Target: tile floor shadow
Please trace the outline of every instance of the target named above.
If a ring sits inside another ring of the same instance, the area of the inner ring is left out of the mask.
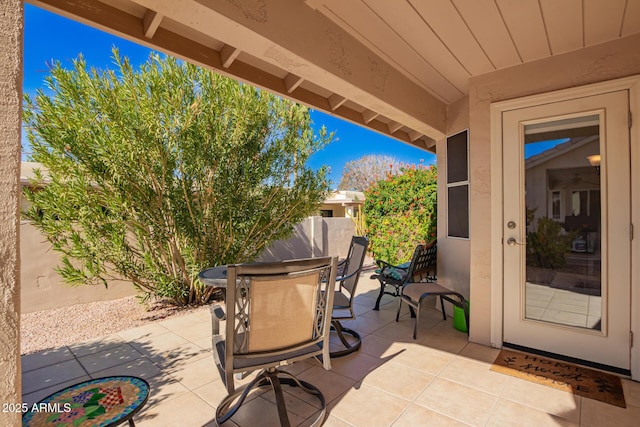
[[[627,408],[623,409],[491,371],[490,366],[500,350],[470,342],[467,334],[454,329],[451,317],[444,321],[434,302],[423,310],[416,340],[412,339],[413,321],[405,305],[396,323],[397,298],[384,295],[379,312],[372,310],[379,291],[379,284],[365,275],[361,276],[355,306],[357,319],[343,323],[362,334],[362,348],[355,353],[332,361],[332,369],[328,371],[316,360],[296,362],[283,368],[320,389],[328,404],[325,426],[392,426],[437,425],[536,426],[556,425],[569,426],[636,425],[640,414],[640,383],[623,379]],[[132,375],[142,377],[151,384],[151,396],[145,407],[134,419],[138,427],[167,427],[214,426],[215,407],[227,394],[215,365],[211,351],[211,321],[207,308],[197,312],[156,322],[85,342],[22,356],[24,402],[34,402],[68,385],[105,375]],[[272,393],[259,391],[253,393],[240,411],[224,426],[279,426]],[[293,426],[308,426],[319,410],[317,401],[298,390],[285,387],[285,395]],[[254,373],[241,381],[246,382],[254,378]]]

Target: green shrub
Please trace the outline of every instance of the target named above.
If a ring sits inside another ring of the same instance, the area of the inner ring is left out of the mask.
[[[114,51],[115,71],[89,70],[81,57],[69,71],[56,62],[46,79],[47,91],[40,90],[34,99],[25,95],[25,127],[33,153],[30,160],[42,163],[48,170],[50,181],[38,184],[43,189],[26,193],[33,206],[27,215],[62,255],[62,265],[58,270],[65,281],[71,285],[106,283],[115,275],[129,280],[146,296],[164,297],[177,304],[205,303],[213,292],[197,280],[197,273],[208,266],[251,261],[273,242],[291,235],[294,225],[317,210],[328,191],[325,168],[314,172],[305,165],[308,158],[332,138],[323,130],[314,135],[307,108],[187,63],[154,55],[136,71]]]
[[[537,224],[534,230],[527,231],[527,250],[526,257],[527,265],[549,269],[557,269],[566,266],[566,255],[571,249],[571,242],[577,236],[577,232],[564,233],[560,223],[547,217],[541,217],[537,219]],[[527,210],[527,221],[530,228],[533,228],[533,210]]]
[[[367,235],[370,240],[370,249],[375,259],[382,259],[393,264],[401,263],[409,260],[417,244],[430,242],[436,239],[437,215],[437,171],[435,166],[412,165],[411,167],[405,166],[398,175],[389,175],[384,179],[371,186],[365,193],[365,200],[364,209]]]

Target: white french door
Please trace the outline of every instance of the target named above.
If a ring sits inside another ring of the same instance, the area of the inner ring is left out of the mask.
[[[504,343],[561,355],[615,368],[622,372],[630,371],[631,223],[631,179],[628,117],[629,91],[620,91],[517,109],[503,112],[503,276],[504,280],[503,339]]]

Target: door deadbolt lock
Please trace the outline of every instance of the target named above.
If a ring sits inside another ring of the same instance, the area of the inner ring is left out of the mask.
[[[516,225],[517,224],[513,221],[509,221],[507,224],[507,228],[511,229],[515,229]]]

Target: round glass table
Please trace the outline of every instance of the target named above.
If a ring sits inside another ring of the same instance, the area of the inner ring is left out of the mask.
[[[202,271],[198,274],[199,279],[206,285],[209,286],[221,288],[226,288],[227,284],[227,265],[223,265],[209,268]]]

